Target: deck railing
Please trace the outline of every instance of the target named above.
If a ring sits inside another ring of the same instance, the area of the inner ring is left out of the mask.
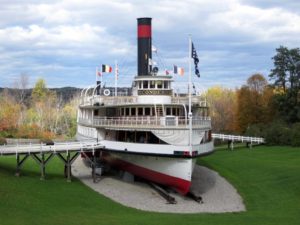
[[[155,117],[150,116],[146,117],[96,117],[92,119],[87,119],[79,118],[79,122],[83,125],[87,125],[97,127],[125,127],[146,128],[166,128],[179,129],[188,128],[189,123],[189,119],[182,117],[169,116],[163,117]],[[211,122],[210,117],[196,117],[192,119],[192,126],[195,128],[205,128],[211,126]]]
[[[93,95],[95,96],[90,96],[82,97],[81,100],[80,105],[83,106],[91,106],[96,104],[103,105],[127,105],[134,104],[138,103],[137,98],[139,97],[135,96],[107,96]],[[187,97],[172,96],[171,99],[171,103],[174,104],[183,104],[187,105],[188,103],[188,97],[186,96]],[[207,102],[203,100],[204,99],[200,96],[192,96],[192,104],[197,104],[202,107],[207,107]]]

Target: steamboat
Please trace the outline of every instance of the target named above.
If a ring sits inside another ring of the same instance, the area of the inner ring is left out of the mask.
[[[183,195],[187,194],[191,185],[191,180],[194,166],[198,157],[204,156],[213,152],[213,142],[211,136],[211,121],[209,115],[209,109],[206,101],[199,96],[191,93],[191,82],[189,82],[189,91],[185,94],[175,94],[172,88],[172,76],[159,73],[157,68],[150,63],[152,56],[151,18],[138,18],[137,37],[137,55],[138,69],[129,92],[125,95],[102,87],[103,85],[99,82],[94,86],[84,89],[81,94],[81,100],[78,110],[77,125],[77,138],[81,140],[92,138],[101,143],[99,159],[112,166],[155,183],[171,187]]]

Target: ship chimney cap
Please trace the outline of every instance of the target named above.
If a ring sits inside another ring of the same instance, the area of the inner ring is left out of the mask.
[[[150,23],[151,23],[152,18],[148,17],[140,17],[142,18],[137,18],[138,22],[138,24],[142,24],[141,25],[143,24],[147,25]]]

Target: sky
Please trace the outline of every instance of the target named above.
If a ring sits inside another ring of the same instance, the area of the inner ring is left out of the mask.
[[[62,87],[67,86],[86,87],[95,83],[95,69],[102,64],[114,65],[117,60],[119,67],[118,86],[130,86],[133,78],[136,74],[137,55],[136,40],[137,26],[136,18],[143,17],[152,17],[152,43],[157,49],[157,54],[153,52],[153,59],[157,62],[161,73],[166,69],[172,70],[174,64],[185,69],[185,76],[174,75],[174,88],[183,89],[187,86],[188,74],[188,37],[191,36],[199,58],[200,79],[193,75],[193,81],[198,89],[202,91],[217,85],[229,88],[237,88],[244,84],[249,76],[255,73],[261,73],[267,78],[273,66],[272,58],[276,53],[275,49],[282,45],[291,48],[300,47],[300,0],[188,0],[183,1],[171,0],[149,0],[145,1],[125,0],[58,0],[0,0],[0,87],[13,87],[15,82],[19,80],[22,73],[29,77],[29,87],[33,86],[38,78],[44,78],[48,87]],[[114,86],[114,74],[103,74],[103,80],[107,86]]]

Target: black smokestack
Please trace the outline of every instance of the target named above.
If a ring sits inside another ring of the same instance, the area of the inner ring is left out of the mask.
[[[145,75],[150,75],[150,70],[151,72],[152,67],[149,63],[149,58],[152,59],[152,51],[151,30],[151,18],[139,18],[137,19],[138,23],[137,33],[138,39],[138,46],[137,50],[138,64],[138,76]]]

